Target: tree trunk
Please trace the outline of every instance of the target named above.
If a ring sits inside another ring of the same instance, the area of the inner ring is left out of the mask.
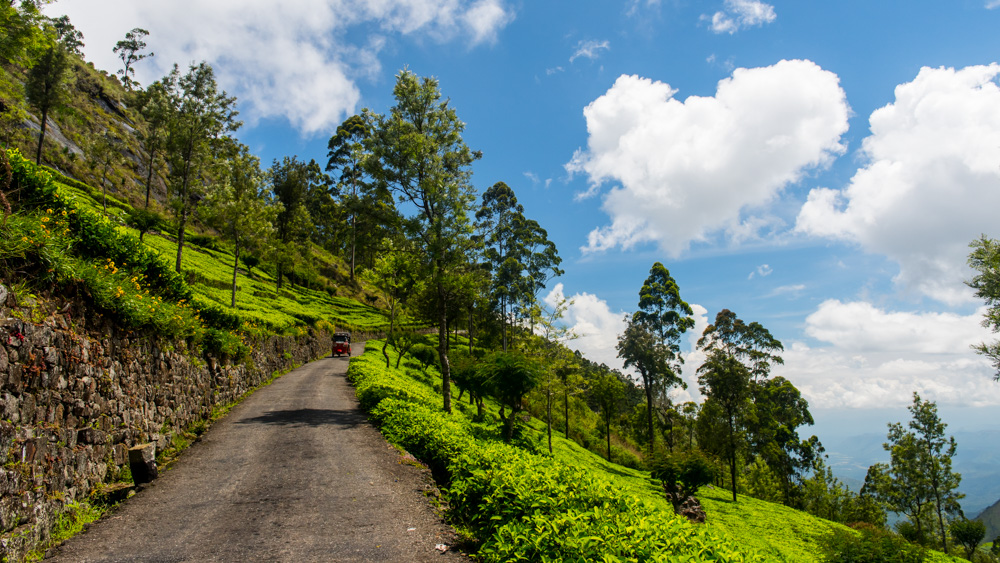
[[[350,268],[350,279],[353,281],[355,278],[356,234],[356,215],[352,213],[351,221],[352,229],[351,255]]]
[[[607,459],[610,463],[612,459],[611,450],[610,427],[611,418],[612,417],[608,414],[605,415],[606,427],[607,453]]]
[[[148,209],[150,200],[151,192],[151,185],[153,173],[153,169],[155,156],[155,149],[150,148],[149,162],[147,174],[146,187],[145,208]]]
[[[569,410],[568,399],[569,395],[568,390],[568,384],[564,383],[564,437],[569,440]]]
[[[442,274],[440,263],[436,264],[438,281],[437,282],[439,325],[438,335],[439,357],[441,365],[443,408],[445,412],[451,413],[450,367],[448,356],[447,308],[445,297],[444,285],[441,279]]]
[[[40,130],[38,141],[36,156],[36,165],[40,165],[40,161],[42,150],[43,143],[46,130],[47,117],[48,109],[47,105],[42,108],[42,112]]]
[[[553,453],[552,442],[552,393],[550,388],[546,393],[547,421],[547,430],[548,448],[551,455]]]
[[[389,368],[390,364],[390,359],[387,353],[387,349],[389,341],[392,337],[394,329],[394,320],[395,316],[396,300],[393,298],[390,308],[390,324],[389,331],[383,343],[382,352],[386,362],[386,368]]]
[[[182,255],[184,244],[186,222],[187,220],[187,206],[183,204],[177,234],[177,252],[176,256],[175,271],[181,274]]]
[[[236,305],[237,278],[240,252],[239,236],[235,236],[234,239],[234,265],[231,290],[231,307],[235,309]]]
[[[728,418],[729,426],[729,453],[730,471],[732,494],[734,503],[737,502],[737,487],[736,464],[737,462],[735,436],[735,422],[733,417],[731,414]]]
[[[106,186],[107,174],[107,170],[109,165],[106,160],[103,168],[101,184],[102,188],[103,208],[103,213],[107,216],[107,193]]]
[[[652,459],[654,449],[655,439],[653,420],[653,410],[652,412],[653,402],[652,387],[649,378],[644,377],[644,384],[647,401],[647,422],[649,442],[649,458]]]

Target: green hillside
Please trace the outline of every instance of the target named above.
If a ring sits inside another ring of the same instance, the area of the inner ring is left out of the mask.
[[[478,421],[475,406],[459,401],[452,416],[439,411],[441,379],[433,368],[426,369],[417,361],[404,357],[399,369],[385,367],[380,343],[369,342],[364,355],[351,361],[348,376],[356,386],[359,400],[388,439],[429,465],[446,489],[444,497],[453,524],[471,536],[470,543],[484,561],[821,561],[826,539],[836,531],[853,534],[847,527],[780,505],[743,496],[734,504],[728,491],[706,486],[697,494],[709,516],[705,525],[691,524],[675,514],[648,472],[631,469],[607,461],[562,436],[554,436],[552,457],[542,448],[545,426],[534,418],[527,423],[518,448],[499,442],[498,405],[487,399],[486,420]],[[958,561],[940,553],[926,552],[926,561]],[[391,365],[398,357],[390,348]]]

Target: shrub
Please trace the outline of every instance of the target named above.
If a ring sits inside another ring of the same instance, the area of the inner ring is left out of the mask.
[[[822,547],[823,551],[823,561],[831,563],[922,563],[926,558],[925,550],[908,542],[904,538],[885,529],[865,524],[859,524],[856,528],[857,532],[838,530],[824,539]]]
[[[688,497],[693,497],[700,487],[712,483],[716,476],[715,466],[699,452],[688,452],[659,457],[653,464],[651,474],[652,478],[661,482],[667,499],[671,502],[676,512]]]
[[[982,521],[976,520],[969,520],[964,518],[950,522],[949,530],[954,541],[964,547],[966,551],[966,556],[971,560],[973,554],[986,535],[986,526]]]

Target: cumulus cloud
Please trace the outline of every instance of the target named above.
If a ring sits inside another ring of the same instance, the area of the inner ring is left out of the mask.
[[[574,54],[570,57],[569,62],[571,63],[578,58],[583,57],[593,60],[599,57],[602,51],[610,50],[610,44],[608,40],[599,41],[595,40],[590,40],[586,41],[580,41]]]
[[[773,269],[767,264],[763,264],[755,270],[750,273],[748,277],[748,280],[752,279],[756,276],[765,277],[773,273]]]
[[[769,67],[735,70],[731,77],[719,82],[715,97],[690,96],[682,102],[673,97],[678,92],[668,84],[636,76],[621,75],[610,90],[584,109],[589,134],[587,150],[578,150],[566,167],[569,174],[587,173],[591,189],[577,197],[595,196],[605,182],[621,182],[604,196],[603,208],[612,218],[611,224],[591,231],[585,251],[601,251],[619,247],[627,249],[639,243],[654,242],[673,256],[714,232],[729,230],[732,236],[747,237],[746,228],[769,224],[759,218],[745,218],[742,213],[769,204],[786,185],[799,181],[808,170],[824,167],[845,150],[839,139],[848,128],[849,107],[836,75],[807,60],[783,60]]]
[[[327,132],[356,109],[360,96],[356,81],[376,75],[381,69],[378,56],[388,36],[413,36],[442,42],[462,40],[474,45],[496,41],[496,36],[515,16],[502,0],[388,0],[377,2],[358,0],[328,0],[321,2],[262,0],[200,2],[195,0],[179,0],[171,2],[134,2],[126,0],[103,0],[95,2],[66,2],[48,6],[48,13],[66,13],[86,37],[86,54],[98,67],[113,71],[121,66],[111,49],[132,27],[139,26],[151,31],[147,41],[157,56],[136,68],[141,82],[148,83],[165,74],[174,62],[184,67],[191,62],[205,60],[214,66],[223,88],[239,97],[245,116],[251,119],[283,117],[305,135]],[[351,39],[353,31],[364,39],[359,42]]]
[[[592,294],[584,292],[576,294],[568,298],[571,301],[564,316],[563,321],[578,338],[566,343],[569,348],[578,350],[590,360],[619,370],[623,368],[622,360],[617,357],[616,347],[618,335],[624,332],[626,311],[612,311],[607,302]],[[565,298],[563,283],[558,283],[543,300],[550,308]]]
[[[919,392],[922,397],[949,405],[985,406],[1000,405],[1000,390],[992,379],[990,364],[971,350],[970,345],[985,339],[989,332],[980,325],[982,310],[970,315],[918,312],[893,312],[880,309],[867,302],[844,302],[828,300],[806,319],[806,333],[825,344],[816,348],[802,342],[795,342],[786,348],[783,366],[776,366],[773,373],[790,379],[803,393],[814,408],[879,408],[908,406],[913,391]]]
[[[900,265],[896,284],[952,305],[972,300],[972,293],[962,282],[971,275],[965,264],[969,242],[983,233],[996,237],[996,209],[1000,208],[1000,155],[1000,88],[997,83],[1000,64],[953,69],[949,68],[923,68],[913,81],[896,87],[894,102],[873,112],[870,118],[871,135],[864,140],[861,152],[866,161],[843,190],[813,188],[796,221],[796,230],[807,234],[855,242],[868,252],[883,254]]]
[[[773,6],[758,0],[725,0],[724,11],[719,11],[711,16],[702,16],[702,19],[710,21],[710,29],[717,34],[727,33],[732,34],[743,28],[759,26],[773,22],[777,17]]]

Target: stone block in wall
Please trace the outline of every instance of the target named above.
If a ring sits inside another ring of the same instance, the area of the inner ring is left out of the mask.
[[[92,427],[87,427],[77,431],[77,440],[79,443],[93,445],[103,444],[107,443],[107,433]]]
[[[155,458],[155,446],[152,442],[132,447],[128,450],[129,464],[133,480],[136,485],[148,483],[157,478],[158,474]]]

